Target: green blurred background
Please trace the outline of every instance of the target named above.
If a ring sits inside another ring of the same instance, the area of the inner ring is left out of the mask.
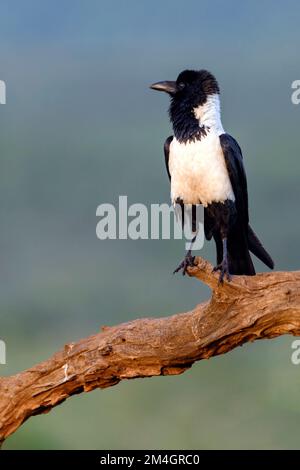
[[[250,1],[172,0],[144,2],[136,0],[43,0],[0,0],[0,78],[7,84],[7,104],[0,107],[0,260],[0,337],[7,343],[7,366],[0,366],[1,375],[13,374],[45,359],[64,344],[97,331],[103,323],[110,325],[144,316],[161,316],[187,310],[209,297],[209,290],[198,281],[170,275],[183,253],[183,241],[98,241],[95,234],[97,206],[104,202],[117,202],[119,195],[128,195],[128,202],[160,203],[169,201],[169,185],[164,166],[162,144],[171,131],[167,114],[168,98],[149,90],[148,85],[157,80],[174,79],[183,68],[207,68],[217,75],[222,91],[223,121],[225,129],[238,139],[244,151],[249,187],[252,224],[274,257],[277,270],[299,269],[299,188],[300,160],[299,125],[300,107],[291,103],[291,82],[299,78],[299,2]],[[200,362],[182,376],[128,381],[113,388],[74,397],[47,414],[30,419],[4,445],[4,449],[181,448],[189,449],[242,448],[299,448],[300,400],[300,367],[291,364],[291,336],[247,345],[224,356]],[[214,246],[206,244],[201,254],[214,261]]]

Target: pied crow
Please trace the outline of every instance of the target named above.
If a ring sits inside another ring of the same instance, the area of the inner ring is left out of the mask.
[[[224,275],[229,281],[232,275],[255,275],[255,271],[249,250],[272,270],[275,265],[249,224],[247,183],[241,150],[236,140],[224,131],[221,120],[220,109],[220,92],[218,82],[212,74],[205,70],[186,70],[180,73],[176,81],[163,81],[152,84],[150,88],[168,93],[171,99],[169,113],[174,135],[167,139],[164,146],[165,161],[171,184],[171,199],[173,204],[179,204],[183,210],[186,204],[194,206],[200,204],[204,205],[204,232],[207,240],[214,239],[216,245],[217,261],[214,271],[220,271],[219,282],[223,283]],[[188,267],[194,265],[194,258],[189,249],[183,261],[173,273],[180,271],[185,274]]]

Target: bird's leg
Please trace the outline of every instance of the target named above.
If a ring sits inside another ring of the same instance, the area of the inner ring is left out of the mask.
[[[223,248],[223,257],[222,262],[215,267],[214,266],[213,272],[220,271],[219,281],[219,285],[223,283],[224,278],[225,274],[228,281],[232,280],[231,279],[231,276],[229,270],[228,260],[227,241],[227,237],[222,238]]]
[[[173,274],[174,274],[182,270],[182,275],[185,275],[187,271],[187,268],[190,267],[194,266],[194,262],[195,258],[196,257],[192,256],[192,246],[196,239],[196,234],[191,241],[191,244],[189,249],[186,254],[184,259],[174,271]]]

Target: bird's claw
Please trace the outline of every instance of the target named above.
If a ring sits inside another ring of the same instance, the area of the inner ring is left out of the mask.
[[[188,267],[192,267],[196,265],[194,263],[195,257],[193,256],[190,255],[192,254],[187,254],[184,259],[179,265],[173,272],[173,274],[175,274],[181,270],[182,270],[182,274],[183,276],[186,274]]]
[[[214,267],[212,271],[213,273],[219,271],[220,271],[220,274],[218,284],[223,284],[225,275],[226,275],[227,281],[230,282],[232,278],[231,274],[230,274],[227,260],[223,260],[221,263]]]

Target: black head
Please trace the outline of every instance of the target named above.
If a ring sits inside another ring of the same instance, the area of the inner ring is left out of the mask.
[[[207,96],[214,94],[219,94],[220,90],[216,79],[209,71],[205,70],[196,71],[192,70],[185,70],[179,74],[176,81],[164,81],[155,83],[150,86],[150,88],[158,91],[163,91],[168,93],[172,99],[188,101],[195,107],[203,104],[206,102]]]
[[[194,109],[205,104],[209,96],[220,93],[218,83],[214,76],[207,70],[193,71],[195,70],[185,70],[179,74],[176,81],[166,81],[154,83],[149,87],[155,90],[163,91],[169,94],[171,98],[171,105],[169,111],[171,121],[173,125],[175,135],[180,141],[195,140],[195,138],[201,138],[201,135],[209,129],[199,129],[199,123],[194,114]]]

